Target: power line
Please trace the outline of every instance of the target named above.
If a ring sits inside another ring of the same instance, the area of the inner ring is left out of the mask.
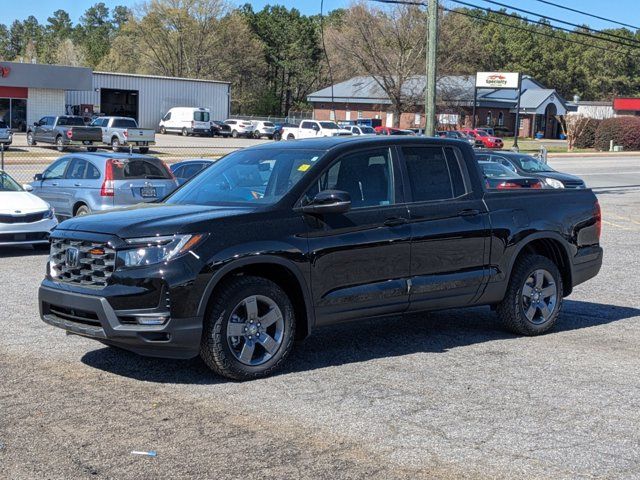
[[[562,9],[583,15],[615,24],[622,26],[631,28],[635,30],[640,30],[640,27],[624,23],[617,21],[586,12],[571,8],[563,5],[559,5],[549,1],[545,0],[535,0],[541,3],[549,5]]]
[[[553,34],[537,30],[533,30],[492,19],[464,12],[458,9],[452,9],[445,7],[439,7],[446,11],[452,13],[461,15],[478,20],[499,25],[516,30],[546,37],[560,40],[565,42],[592,48],[606,52],[612,52],[611,48],[607,48],[558,36]],[[370,0],[378,3],[391,4],[411,5],[418,6],[427,6],[424,2],[408,0]],[[487,11],[493,13],[499,13],[491,9],[475,6],[473,7],[479,10]],[[630,45],[623,44],[613,41],[609,42],[630,48]],[[525,22],[529,22],[530,20],[522,17],[516,16],[519,19]],[[609,40],[595,37],[602,41],[609,41]],[[613,51],[617,53],[627,53],[617,50]],[[576,32],[566,29],[571,33],[576,33]],[[549,26],[555,29],[560,27]]]
[[[577,28],[621,39],[627,42],[632,42],[640,45],[640,43],[636,40],[612,33],[596,30],[588,27],[552,17],[516,7],[493,0],[481,0],[481,1],[527,14],[557,22]],[[556,28],[586,36],[594,36],[584,32],[568,30],[562,27],[554,26]],[[595,38],[599,38],[606,41],[610,41],[610,40],[596,36]],[[455,0],[451,0],[457,3],[464,3]],[[499,11],[491,10],[497,13],[501,13]],[[483,7],[474,6],[478,9]]]

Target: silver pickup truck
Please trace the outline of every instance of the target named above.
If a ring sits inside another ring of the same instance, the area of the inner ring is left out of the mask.
[[[155,144],[155,130],[151,129],[143,129],[139,128],[135,119],[127,117],[118,117],[109,116],[105,117],[97,117],[91,124],[91,126],[102,128],[102,143],[110,146],[116,152],[128,147],[133,146],[137,147],[140,153],[146,154],[149,150],[149,146]]]
[[[4,148],[4,151],[8,149],[12,142],[13,136],[12,132],[8,125],[4,121],[0,121],[0,147]]]

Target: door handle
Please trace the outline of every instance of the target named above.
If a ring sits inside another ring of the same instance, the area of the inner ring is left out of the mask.
[[[52,186],[58,186],[58,183],[56,182],[52,182]]]
[[[470,216],[475,216],[480,214],[480,211],[476,209],[464,209],[457,214],[460,216],[465,216],[469,217]]]
[[[81,183],[74,183],[74,186],[79,187],[81,186]]]
[[[391,217],[389,218],[388,218],[384,221],[384,225],[390,227],[403,225],[408,223],[408,219],[401,217]]]

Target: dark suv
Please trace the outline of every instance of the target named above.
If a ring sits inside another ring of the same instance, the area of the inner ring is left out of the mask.
[[[263,144],[231,153],[193,178],[160,204],[148,204],[64,221],[52,234],[50,262],[38,296],[43,321],[75,333],[146,355],[179,358],[201,357],[215,371],[234,380],[267,376],[283,363],[295,340],[305,338],[316,326],[369,317],[474,305],[492,305],[508,329],[528,336],[543,333],[555,324],[564,298],[574,286],[598,274],[602,259],[599,206],[591,190],[486,190],[473,150],[466,142],[422,137],[364,137],[360,136]]]

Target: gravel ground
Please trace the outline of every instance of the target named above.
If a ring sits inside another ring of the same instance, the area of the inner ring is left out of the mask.
[[[503,332],[488,307],[361,322],[321,329],[295,350],[285,371],[271,378],[245,383],[226,382],[210,373],[200,360],[176,361],[144,358],[60,331],[38,320],[36,293],[47,257],[26,248],[0,250],[0,470],[0,478],[292,478],[379,479],[422,478],[640,478],[640,360],[637,353],[640,340],[640,289],[636,277],[640,262],[640,188],[607,183],[597,159],[584,159],[579,165],[566,161],[584,175],[595,174],[604,215],[605,264],[599,277],[578,287],[567,301],[556,330],[541,337],[521,338]],[[629,161],[624,170],[628,185],[640,185],[640,162]],[[131,455],[132,450],[157,450],[156,458]]]

